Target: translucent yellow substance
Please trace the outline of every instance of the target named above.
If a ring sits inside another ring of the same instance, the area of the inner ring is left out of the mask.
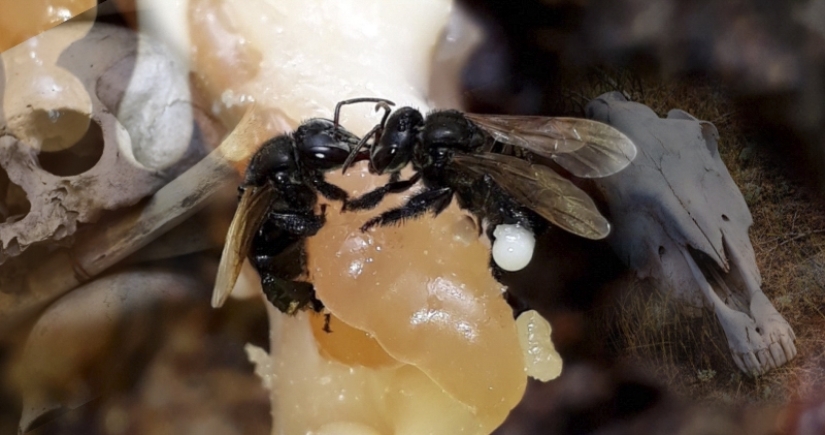
[[[323,332],[324,315],[304,312],[295,317],[286,316],[268,305],[272,329],[272,356],[256,350],[250,354],[272,395],[275,423],[274,434],[486,434],[492,432],[522,398],[526,382],[524,360],[511,310],[503,300],[500,285],[492,279],[488,271],[489,251],[480,241],[477,231],[470,231],[467,216],[453,205],[435,220],[429,215],[399,227],[385,228],[364,235],[357,229],[367,217],[379,211],[339,214],[336,204],[327,209],[327,224],[316,237],[308,239],[309,271],[317,292],[332,313],[331,333]],[[329,179],[356,194],[386,181],[366,174],[361,164],[346,176],[334,175]],[[389,197],[381,209],[399,203],[404,197]]]
[[[310,258],[309,271],[319,297],[338,318],[373,335],[389,354],[403,362],[416,365],[459,401],[479,410],[479,419],[500,422],[521,397],[525,383],[524,364],[510,307],[503,301],[501,286],[492,277],[488,269],[489,251],[479,240],[456,239],[453,232],[456,225],[466,221],[466,215],[453,206],[436,218],[428,215],[400,226],[378,228],[362,234],[358,229],[369,217],[401,201],[402,197],[395,195],[387,198],[379,209],[363,213],[341,213],[328,209],[326,226],[307,243]],[[356,170],[345,176],[333,175],[328,178],[351,193],[364,191],[369,179]]]
[[[93,0],[29,0],[25,1],[13,0],[0,0],[0,38],[0,53],[65,21],[95,6],[97,2]]]
[[[390,356],[372,336],[364,331],[352,327],[333,316],[330,323],[330,329],[335,333],[328,333],[324,331],[325,317],[319,313],[309,316],[313,334],[324,357],[352,366],[363,366],[372,368],[391,367],[401,366],[400,362]]]

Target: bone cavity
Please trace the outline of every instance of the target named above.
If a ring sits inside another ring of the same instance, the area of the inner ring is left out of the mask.
[[[53,31],[30,39],[2,54],[6,80],[3,93],[3,106],[5,130],[39,151],[57,151],[71,147],[83,137],[89,127],[92,108],[92,102],[81,80],[69,71],[57,65],[58,57],[72,43],[83,37],[91,27],[91,22],[73,22]]]
[[[7,77],[3,91],[3,109],[6,121],[0,128],[0,161],[11,182],[22,187],[31,204],[30,212],[20,220],[0,224],[0,258],[17,255],[32,244],[63,239],[75,233],[78,222],[94,222],[103,210],[111,210],[130,205],[154,192],[182,168],[176,166],[189,152],[194,127],[186,74],[162,46],[127,29],[97,23],[90,31],[88,23],[72,21],[56,27],[2,54]],[[61,152],[83,157],[78,165],[68,172]]]

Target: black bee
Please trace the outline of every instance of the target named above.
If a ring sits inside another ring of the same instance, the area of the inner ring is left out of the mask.
[[[363,232],[374,226],[395,224],[430,212],[437,215],[447,207],[455,194],[459,206],[488,223],[488,237],[493,241],[493,229],[500,224],[517,224],[538,233],[551,223],[569,232],[591,239],[599,239],[608,236],[611,227],[587,194],[548,166],[531,163],[521,158],[492,151],[501,144],[510,145],[550,159],[575,176],[588,178],[603,177],[620,171],[635,157],[636,149],[632,141],[619,131],[605,124],[586,119],[466,114],[455,110],[434,111],[425,118],[417,109],[403,106],[370,132],[375,137],[369,148],[371,173],[391,173],[390,183],[345,203],[346,210],[370,209],[376,206],[386,194],[406,191],[421,179],[424,189],[413,195],[404,205],[387,211],[367,221],[361,228]],[[352,151],[344,167],[344,171],[368,143],[369,134]],[[411,162],[415,174],[409,180],[400,180],[398,172]]]
[[[248,257],[260,276],[264,293],[273,305],[285,314],[292,314],[302,309],[311,309],[319,313],[325,306],[316,297],[312,284],[294,280],[306,271],[305,239],[316,234],[325,223],[325,205],[321,206],[321,213],[316,215],[317,193],[332,201],[344,201],[349,197],[344,190],[323,180],[325,172],[341,167],[360,139],[337,124],[342,105],[373,101],[386,110],[384,120],[388,116],[392,102],[374,98],[360,98],[341,102],[336,106],[334,120],[311,119],[301,124],[293,133],[281,135],[267,140],[253,156],[247,168],[243,182],[239,187],[239,204],[229,228],[219,267],[212,303],[214,307],[221,306],[237,280],[244,258]],[[368,158],[367,154],[353,157],[355,160]]]

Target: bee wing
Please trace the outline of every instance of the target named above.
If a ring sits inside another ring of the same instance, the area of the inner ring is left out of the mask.
[[[236,211],[228,231],[221,257],[212,298],[212,306],[216,308],[221,307],[234,287],[244,261],[249,253],[254,236],[264,220],[268,206],[275,194],[275,189],[267,183],[264,187],[248,188],[243,192]]]
[[[616,129],[608,125],[594,120],[575,118],[527,116],[513,116],[466,114],[467,118],[489,133],[497,141],[520,147],[542,156],[550,158],[576,176],[586,178],[596,178],[611,175],[623,169],[630,164],[636,154],[636,147],[628,137]]]
[[[533,165],[519,158],[495,153],[483,153],[481,154],[457,154],[454,158],[455,162],[480,174],[488,174],[506,191],[522,204],[531,209],[555,225],[571,233],[591,239],[602,239],[610,233],[610,224],[600,213],[589,195],[548,167],[541,165]]]

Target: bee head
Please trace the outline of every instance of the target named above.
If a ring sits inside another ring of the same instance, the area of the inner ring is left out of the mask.
[[[419,140],[418,135],[424,125],[424,117],[419,111],[410,107],[404,107],[394,112],[387,120],[380,138],[370,151],[370,163],[372,171],[380,175],[386,172],[396,172],[408,164],[412,158],[414,149]]]
[[[294,136],[297,150],[303,165],[308,168],[325,171],[342,165],[349,154],[351,147],[358,142],[358,138],[341,127],[336,128],[330,120],[317,118],[306,121],[296,129]]]

